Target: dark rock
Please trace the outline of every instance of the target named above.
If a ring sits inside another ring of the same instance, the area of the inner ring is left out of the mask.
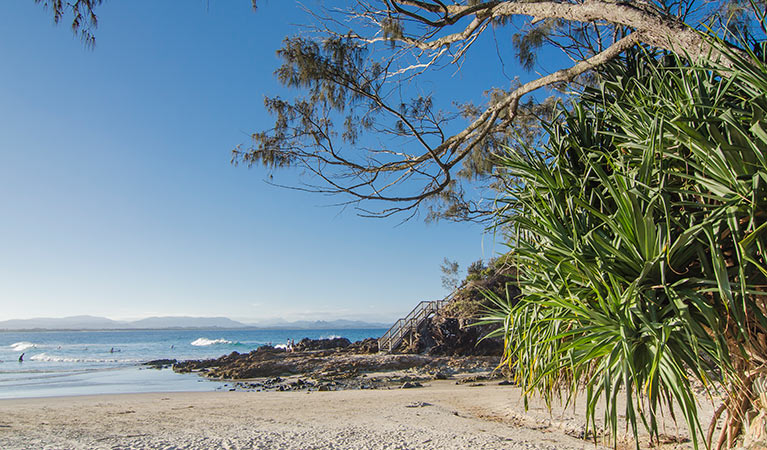
[[[422,387],[422,384],[418,382],[411,382],[409,381],[402,384],[403,385],[399,388],[404,389],[413,388]]]
[[[334,349],[344,349],[350,346],[351,342],[346,338],[341,338],[319,339],[316,340],[305,338],[295,344],[295,351],[325,350]]]
[[[497,384],[501,386],[514,385],[514,383],[512,381],[508,380],[504,380],[500,382]]]
[[[480,381],[486,381],[490,379],[490,377],[483,375],[474,375],[470,376],[467,376],[460,379],[455,383],[458,384],[465,384],[474,383]]]
[[[160,369],[168,368],[172,366],[177,363],[177,359],[159,359],[157,360],[148,361],[142,364],[153,368]]]
[[[464,356],[477,355],[495,356],[503,354],[503,341],[499,339],[481,339],[492,330],[485,327],[474,326],[472,320],[447,317],[436,315],[430,322],[429,330],[436,344],[427,350],[430,355],[460,355]]]
[[[417,353],[435,356],[500,356],[503,352],[503,340],[498,338],[482,339],[494,329],[487,326],[475,326],[475,320],[445,316],[437,314],[422,323],[412,337],[404,340],[399,350],[404,353]]]
[[[361,341],[356,342],[347,347],[347,350],[353,351],[357,353],[368,354],[376,353],[379,351],[378,344],[378,339],[372,338],[368,338]]]
[[[279,349],[273,346],[269,345],[264,345],[250,352],[251,354],[256,353],[283,353],[284,351],[283,349]]]

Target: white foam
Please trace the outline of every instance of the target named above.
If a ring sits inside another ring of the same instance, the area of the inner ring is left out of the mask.
[[[232,341],[227,340],[222,338],[213,340],[201,337],[192,342],[191,341],[191,345],[196,346],[206,346],[224,344],[232,344]]]
[[[53,362],[90,363],[136,363],[140,360],[122,359],[110,359],[88,358],[66,357],[53,355],[49,355],[46,353],[39,353],[28,358],[31,360],[38,361]]]
[[[9,346],[12,350],[17,351],[23,351],[32,348],[36,348],[37,346],[38,345],[30,342],[22,341],[23,342],[19,342],[12,344]]]
[[[279,349],[287,350],[288,346],[285,344],[277,344],[279,345],[275,345],[274,348]]]

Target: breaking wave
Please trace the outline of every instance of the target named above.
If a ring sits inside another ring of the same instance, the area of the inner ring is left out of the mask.
[[[233,342],[222,338],[213,340],[205,338],[199,338],[190,343],[193,346],[202,346],[219,345],[232,344]]]
[[[30,342],[22,341],[23,342],[18,342],[10,345],[9,347],[14,351],[23,351],[32,348],[36,348],[37,346],[38,345]]]

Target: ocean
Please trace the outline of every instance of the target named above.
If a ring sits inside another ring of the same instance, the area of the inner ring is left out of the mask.
[[[283,345],[290,339],[297,341],[305,337],[315,339],[337,337],[346,337],[352,342],[371,337],[380,337],[386,329],[302,330],[240,330],[216,329],[212,330],[143,330],[0,332],[0,398],[44,397],[52,396],[185,391],[209,391],[225,389],[225,382],[206,380],[194,374],[178,374],[168,369],[160,370],[143,366],[143,362],[160,359],[175,359],[180,360],[213,358],[236,351],[244,354],[266,344]],[[23,352],[23,362],[18,360]]]

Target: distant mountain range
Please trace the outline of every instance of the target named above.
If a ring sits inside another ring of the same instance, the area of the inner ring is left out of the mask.
[[[252,324],[246,326],[264,329],[296,329],[309,330],[346,329],[359,329],[382,328],[389,328],[392,324],[380,323],[375,323],[360,321],[342,320],[324,321],[295,321],[291,322],[283,321],[277,321],[268,323]]]
[[[331,329],[379,328],[388,328],[390,324],[345,320],[323,321],[273,321],[268,323],[248,324],[236,321],[223,317],[152,317],[134,321],[117,321],[102,317],[88,316],[74,316],[62,318],[47,318],[19,319],[0,321],[0,330],[118,330],[141,329],[200,329],[221,328],[232,329],[236,328],[267,329],[310,329],[314,330]]]

